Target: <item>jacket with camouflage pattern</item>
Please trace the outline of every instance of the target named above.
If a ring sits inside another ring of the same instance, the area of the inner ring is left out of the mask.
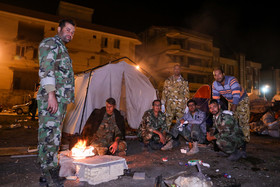
[[[217,116],[213,115],[213,127],[215,127],[218,131],[218,133],[214,136],[218,139],[222,138],[226,138],[233,137],[243,139],[244,136],[240,126],[239,126],[238,122],[230,112],[231,111],[221,111],[219,115]]]
[[[58,102],[67,103],[74,102],[74,74],[72,66],[72,61],[68,53],[68,51],[63,42],[57,34],[56,36],[44,39],[39,46],[39,60],[40,66],[39,71],[40,83],[41,85],[37,95],[37,99],[42,99],[46,100],[48,97],[48,93],[46,89],[47,86],[50,86],[54,88],[55,94]]]
[[[177,79],[176,80],[174,74],[167,79],[165,80],[162,95],[162,104],[164,104],[169,101],[173,101],[176,100],[180,102],[186,102],[189,98],[190,93],[189,92],[189,88],[188,81],[186,80],[181,76]]]

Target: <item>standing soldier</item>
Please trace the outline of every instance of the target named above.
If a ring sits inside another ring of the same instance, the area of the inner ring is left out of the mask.
[[[165,79],[164,86],[162,96],[162,101],[163,109],[165,104],[166,112],[166,123],[169,130],[173,119],[175,116],[177,121],[182,118],[186,107],[186,104],[189,98],[189,90],[188,81],[187,81],[181,76],[180,65],[175,65],[174,68],[174,74],[171,76],[166,80]]]
[[[249,121],[250,115],[249,102],[249,98],[246,92],[240,85],[235,77],[231,76],[226,76],[221,68],[217,68],[213,70],[213,73],[215,81],[213,82],[212,89],[213,94],[212,92],[213,99],[215,99],[219,101],[221,94],[228,101],[230,105],[230,109],[234,114],[234,116],[239,123],[242,129],[243,133],[245,137],[245,143],[247,143],[250,141],[250,130]],[[245,153],[246,153],[246,144],[245,144],[244,144],[242,148]],[[243,157],[246,157],[246,154],[243,154]]]
[[[56,36],[44,39],[39,46],[39,61],[40,65],[39,72],[40,82],[41,86],[37,94],[39,119],[38,138],[38,159],[42,172],[40,179],[40,183],[49,186],[63,186],[63,182],[59,178],[58,153],[61,139],[62,123],[66,112],[67,104],[74,102],[74,73],[72,67],[72,62],[66,47],[65,44],[71,41],[73,38],[75,30],[75,24],[73,20],[67,19],[59,21],[58,32]]]

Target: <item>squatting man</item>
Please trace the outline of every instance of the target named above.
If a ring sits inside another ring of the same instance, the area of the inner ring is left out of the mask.
[[[124,156],[126,155],[127,145],[125,141],[125,127],[124,118],[121,114],[116,108],[116,102],[114,98],[107,98],[105,107],[98,109],[94,109],[87,121],[83,130],[82,135],[87,142],[95,148],[97,154],[100,155],[110,154],[115,155]]]

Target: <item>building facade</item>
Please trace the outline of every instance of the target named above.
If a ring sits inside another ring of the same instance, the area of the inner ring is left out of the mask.
[[[159,27],[153,26],[148,29],[139,35],[143,44],[137,47],[137,60],[148,72],[154,76],[157,81],[157,88],[161,90],[165,79],[172,74],[174,64],[180,64],[183,77],[189,81],[190,90],[193,95],[196,92],[198,88],[205,84],[211,85],[214,80],[213,77],[213,68],[218,66],[222,67],[227,75],[231,75],[237,77],[238,79],[242,78],[241,84],[249,93],[255,89],[259,90],[259,85],[261,64],[244,60],[246,56],[242,55],[235,59],[224,58],[220,56],[220,49],[213,46],[213,40],[211,36],[180,28],[168,27]]]
[[[38,57],[38,48],[39,44],[43,38],[50,37],[56,35],[59,20],[65,17],[71,17],[75,19],[77,23],[74,39],[67,46],[68,50],[73,61],[73,68],[75,73],[84,71],[122,57],[127,57],[135,61],[135,46],[141,44],[136,34],[126,31],[99,25],[92,24],[92,19],[93,9],[88,8],[61,1],[57,11],[59,15],[52,15],[3,4],[0,4],[0,21],[1,23],[0,32],[0,103],[7,107],[16,104],[21,104],[28,101],[33,93],[35,88],[35,84],[38,83],[38,70],[39,66]]]

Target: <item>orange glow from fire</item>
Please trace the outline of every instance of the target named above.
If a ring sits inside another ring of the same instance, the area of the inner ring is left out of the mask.
[[[73,157],[76,159],[81,159],[85,158],[89,156],[94,156],[94,152],[93,154],[94,147],[90,146],[86,146],[86,140],[79,140],[71,150],[72,154],[72,158]]]

